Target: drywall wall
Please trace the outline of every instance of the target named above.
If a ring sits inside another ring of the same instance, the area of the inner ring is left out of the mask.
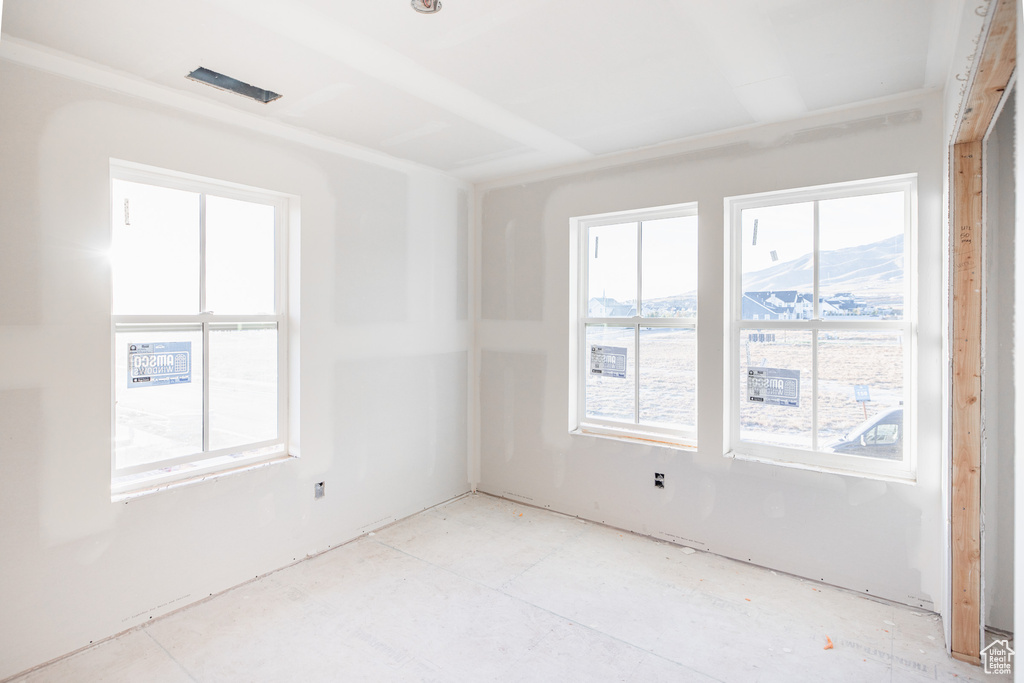
[[[0,60],[0,358],[0,680],[467,491],[467,429],[470,332],[467,318],[471,188],[444,175],[402,163],[349,158],[282,141]],[[110,495],[111,385],[109,159],[120,159],[287,193],[301,198],[298,265],[298,344],[301,458],[115,504]],[[326,498],[314,501],[314,482],[326,481]]]
[[[481,490],[909,604],[933,609],[942,593],[941,422],[942,259],[945,246],[942,218],[943,111],[941,93],[931,93],[695,142],[690,149],[661,159],[520,179],[515,183],[478,187],[480,222],[479,426]],[[724,265],[727,240],[723,225],[724,197],[904,173],[919,174],[919,331],[917,340],[919,437],[917,482],[906,484],[724,458]],[[699,204],[699,288],[698,449],[694,452],[568,433],[570,252],[570,217],[695,201]],[[653,473],[665,473],[665,489],[653,486]]]
[[[1014,234],[1012,228],[1015,209],[1015,191],[1013,165],[1014,147],[1013,130],[1015,98],[1011,95],[992,129],[985,146],[985,180],[987,199],[984,240],[985,260],[985,303],[982,395],[984,428],[983,477],[984,616],[986,625],[1013,632],[1014,520],[1014,389],[1012,381],[1014,364],[1012,316],[1007,313],[1014,310]]]
[[[1024,268],[1017,268],[1024,265],[1024,212],[1017,204],[1013,223],[1015,260],[1014,294],[1015,300],[1024,302]],[[1024,392],[1017,389],[1024,387],[1024,362],[1015,362],[1013,375],[1015,402],[1013,418],[1015,434],[1024,434]],[[1014,541],[1015,577],[1024,573],[1024,505],[1014,507]],[[1024,314],[1014,305],[1014,330],[1013,353],[1015,359],[1024,359]],[[1024,495],[1024,449],[1015,442],[1014,455],[1014,493]],[[1015,196],[1024,196],[1024,155],[1017,153],[1014,159]],[[1017,55],[1024,54],[1024,2],[1017,1]],[[1024,131],[1024,105],[1015,107],[1014,137],[1015,145],[1019,147],[1019,142]],[[1014,623],[1024,623],[1024,590],[1017,590],[1014,594]]]

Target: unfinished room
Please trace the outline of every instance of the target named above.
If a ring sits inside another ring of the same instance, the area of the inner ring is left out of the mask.
[[[1024,230],[1015,200],[1023,176],[1014,144],[1022,121],[1015,97],[1022,0],[176,0],[0,0],[0,607],[0,682],[173,683],[352,681],[908,682],[1014,680],[1014,624],[1024,606],[1015,584],[1024,465],[1016,466],[1016,386],[1024,386],[1024,316],[1015,313]]]

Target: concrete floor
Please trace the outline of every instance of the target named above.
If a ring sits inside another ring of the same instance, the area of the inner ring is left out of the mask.
[[[483,495],[470,495],[427,511],[378,532],[242,586],[16,679],[17,683],[67,682],[400,681],[781,681],[993,681],[1001,679],[946,657],[938,616],[699,552]]]

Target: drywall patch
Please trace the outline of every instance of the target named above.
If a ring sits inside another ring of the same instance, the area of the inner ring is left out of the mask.
[[[766,494],[763,502],[762,511],[765,517],[772,519],[780,519],[786,517],[786,501],[785,496],[780,492],[777,491]]]
[[[919,108],[859,119],[802,130],[782,137],[777,144],[781,146],[793,144],[804,144],[848,136],[876,130],[919,123],[923,117],[923,113]]]
[[[889,490],[889,485],[883,481],[860,478],[846,480],[847,490],[847,497],[848,503],[852,506],[858,506],[883,498]]]
[[[521,453],[533,454],[543,452],[544,445],[541,431],[544,419],[544,393],[547,358],[542,354],[516,353],[482,350],[481,355],[480,378],[481,408],[480,427],[481,450],[487,455],[481,459],[487,471],[494,466],[499,467],[506,473],[519,477],[538,476],[538,472],[521,472],[516,466],[516,461]],[[487,472],[482,471],[482,481],[486,481]]]
[[[710,517],[713,513],[715,509],[717,487],[714,480],[709,477],[705,476],[701,478],[698,490],[697,501],[697,507],[699,516],[705,519]]]
[[[449,480],[464,479],[467,454],[467,351],[434,355],[338,361],[335,375],[336,457],[344,463],[354,482],[378,490],[388,490],[397,494],[406,489],[411,491],[422,485],[423,478]],[[402,421],[396,423],[396,416],[402,416]],[[335,483],[335,492],[343,485]],[[368,481],[372,471],[375,479]]]
[[[577,184],[585,185],[593,182],[606,181],[616,182],[624,176],[639,173],[650,173],[654,175],[696,163],[707,161],[719,161],[740,159],[754,153],[757,149],[748,141],[716,145],[712,145],[691,150],[671,153],[663,156],[590,171],[580,176],[561,176],[553,180],[568,181],[567,186]],[[621,208],[636,208],[635,206]]]
[[[5,135],[0,140],[0,158],[4,159],[2,180],[0,184],[0,225],[5,226],[0,251],[0,293],[0,325],[29,325],[41,322],[43,308],[42,301],[43,273],[41,261],[42,245],[40,204],[44,199],[39,170],[40,158],[37,143],[49,121],[50,101],[44,106],[36,101],[0,107],[0,130],[18,133]],[[44,90],[28,85],[29,79],[35,77],[35,73],[8,63],[0,63],[0,77],[7,92],[30,93],[30,99]]]
[[[461,321],[468,319],[469,281],[469,200],[467,191],[459,189],[457,193],[456,200],[456,214],[457,218],[456,233],[456,319]]]
[[[484,195],[481,253],[481,311],[483,319],[500,320],[542,320],[545,279],[545,244],[543,220],[544,211],[551,188],[549,182],[493,190]]]
[[[338,323],[402,321],[408,319],[408,224],[409,180],[405,174],[376,166],[349,161],[339,165],[334,191],[337,198],[335,225],[336,232],[335,309]]]
[[[38,490],[25,484],[39,479],[39,455],[43,450],[42,442],[47,431],[43,408],[43,390],[39,388],[20,388],[0,391],[0,462],[0,500],[4,501],[6,519],[17,525],[8,524],[0,530],[6,532],[0,544],[5,550],[4,554],[9,557],[18,556],[15,534],[33,543],[38,543],[39,533],[37,516],[18,511],[35,510],[38,506]],[[12,580],[0,582],[0,604],[8,604],[3,599],[5,586],[14,587],[18,583]]]

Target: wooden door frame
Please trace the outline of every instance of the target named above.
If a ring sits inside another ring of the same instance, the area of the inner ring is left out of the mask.
[[[951,564],[951,654],[958,659],[979,665],[984,636],[981,587],[981,452],[982,448],[981,407],[983,278],[984,158],[984,142],[1012,79],[1016,60],[1017,0],[994,0],[989,7],[990,17],[974,74],[964,100],[951,147],[950,287],[951,291],[951,441],[952,455],[950,484]]]

